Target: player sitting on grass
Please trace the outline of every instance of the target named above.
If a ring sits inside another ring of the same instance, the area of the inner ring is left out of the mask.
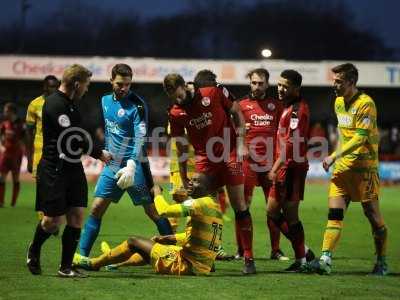
[[[217,201],[215,195],[207,195],[207,191],[202,183],[200,182],[198,177],[194,177],[189,186],[189,194],[193,199],[189,198],[181,204],[168,205],[162,195],[161,188],[154,186],[155,202],[158,213],[162,216],[167,217],[191,217],[191,228],[187,227],[186,233],[166,236],[157,236],[151,239],[133,236],[108,252],[98,257],[90,259],[77,256],[75,261],[75,265],[89,270],[96,270],[108,265],[123,262],[130,258],[132,265],[140,265],[151,264],[156,273],[175,275],[186,275],[207,274],[212,270],[217,254],[217,250],[221,244],[221,238],[223,225],[222,214]],[[187,241],[182,247],[177,245],[179,241]],[[136,262],[133,261],[133,253],[136,257]]]
[[[171,188],[170,192],[172,199],[176,201],[181,202],[182,194],[186,196],[187,192],[184,187],[180,174],[179,159],[178,151],[176,143],[176,138],[170,137],[170,184]],[[188,144],[187,147],[187,156],[186,169],[187,173],[186,175],[189,179],[193,177],[195,170],[195,153],[194,149],[192,145]],[[225,214],[227,209],[227,200],[224,187],[220,187],[218,190],[218,196],[217,196],[223,216],[224,221],[230,221],[230,218]],[[217,255],[217,260],[231,260],[235,257],[225,252],[222,244]],[[186,88],[193,93],[195,93],[195,86],[193,82],[186,82]],[[179,226],[176,218],[170,218],[171,228],[173,223],[175,227]],[[169,136],[171,132],[170,124],[168,124],[167,131]],[[199,84],[197,81],[197,88],[199,88]],[[213,84],[218,85],[214,80]]]
[[[105,269],[109,271],[115,271],[123,267],[137,266],[138,262],[136,253],[129,258],[125,261],[105,266]],[[185,232],[176,235],[176,245],[182,247],[187,242],[190,235],[191,229],[191,218],[189,215],[186,219],[186,223]],[[188,194],[186,190],[182,189],[176,191],[172,195],[172,199],[177,203],[181,203],[188,199]],[[102,241],[101,246],[101,250],[103,254],[107,254],[111,251],[111,247],[106,241]],[[176,222],[176,227],[178,227],[179,219],[182,217],[178,216],[180,217],[168,218],[170,221],[173,220]],[[164,206],[169,204],[161,198],[158,198],[158,205],[164,201]],[[222,248],[221,246],[217,253],[216,261],[218,257]],[[158,237],[159,240],[162,237]],[[167,239],[171,239],[168,236]],[[173,232],[176,233],[176,231]]]

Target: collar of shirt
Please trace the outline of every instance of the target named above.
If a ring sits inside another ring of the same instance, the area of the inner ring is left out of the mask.
[[[57,90],[56,93],[60,96],[66,101],[69,103],[71,103],[74,101],[68,97],[65,93],[59,90]]]
[[[348,110],[353,103],[358,99],[361,94],[363,94],[363,92],[362,91],[358,91],[350,100],[349,102],[344,101],[345,103],[345,109]]]
[[[132,91],[129,91],[127,95],[124,97],[120,99],[117,99],[114,92],[113,94],[112,92],[112,97],[113,101],[120,101],[126,99],[128,99],[132,93]]]
[[[289,107],[294,104],[298,102],[301,102],[302,101],[302,97],[301,95],[299,96],[294,98],[286,103],[285,102],[285,107]]]

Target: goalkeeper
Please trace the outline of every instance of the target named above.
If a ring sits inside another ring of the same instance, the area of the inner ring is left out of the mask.
[[[89,256],[92,247],[99,233],[103,216],[112,202],[118,203],[124,192],[127,191],[134,205],[142,205],[146,214],[154,221],[161,235],[166,235],[172,233],[168,219],[159,216],[154,205],[152,193],[153,183],[144,145],[147,128],[147,110],[145,102],[138,96],[130,90],[132,79],[132,70],[127,64],[118,64],[112,67],[111,82],[113,93],[103,96],[101,100],[104,123],[104,130],[105,148],[113,155],[113,160],[105,166],[98,180],[95,190],[95,198],[92,204],[90,214],[85,224],[79,247],[80,255]]]
[[[189,195],[194,199],[188,199],[181,204],[168,205],[163,197],[160,187],[154,188],[157,211],[163,216],[170,217],[191,217],[191,222],[187,224],[185,233],[165,236],[157,236],[151,239],[134,236],[129,238],[118,246],[96,258],[74,257],[74,265],[89,270],[98,270],[102,267],[126,261],[129,257],[132,265],[139,265],[151,264],[156,273],[175,275],[203,275],[211,272],[220,246],[223,225],[222,214],[218,203],[214,195],[208,195],[208,193],[197,177],[194,177],[188,187]]]

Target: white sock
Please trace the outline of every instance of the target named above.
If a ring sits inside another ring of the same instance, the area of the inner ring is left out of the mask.
[[[304,256],[303,258],[297,259],[295,260],[298,262],[300,262],[300,264],[305,264],[306,263],[306,259]]]
[[[332,260],[331,257],[330,257],[326,255],[323,255],[320,257],[320,261],[322,261],[327,264],[330,265],[331,265]]]

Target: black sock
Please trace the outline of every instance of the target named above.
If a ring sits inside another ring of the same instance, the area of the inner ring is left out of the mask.
[[[81,228],[75,228],[68,225],[66,225],[62,236],[62,252],[61,269],[66,269],[71,268],[74,254],[75,252],[80,238]]]
[[[37,256],[41,256],[40,255],[41,248],[43,244],[51,235],[52,234],[47,232],[42,228],[41,223],[41,222],[40,220],[36,228],[36,230],[34,236],[33,243],[32,241],[31,251],[37,255]]]

